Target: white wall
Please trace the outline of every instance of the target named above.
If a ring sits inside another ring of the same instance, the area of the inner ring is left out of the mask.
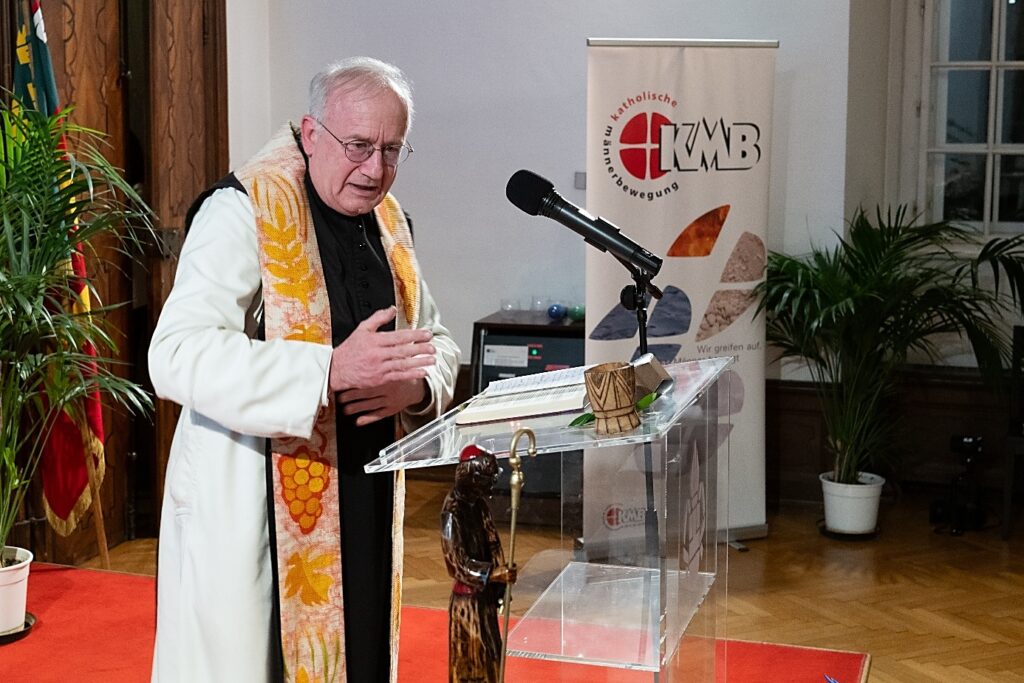
[[[326,62],[344,56],[364,53],[397,63],[413,80],[417,114],[410,140],[417,151],[401,169],[393,190],[413,217],[420,260],[443,317],[468,355],[473,321],[498,309],[500,298],[513,296],[525,301],[533,294],[582,301],[585,244],[574,234],[550,220],[525,215],[506,201],[503,188],[512,172],[525,167],[549,178],[565,198],[582,205],[585,192],[573,189],[573,173],[585,168],[586,37],[779,39],[774,115],[769,247],[801,253],[811,241],[831,241],[831,231],[842,226],[844,198],[849,0],[792,0],[782,3],[753,0],[639,0],[629,3],[602,0],[523,1],[502,4],[455,0],[440,4],[389,0],[360,4],[313,0],[300,4],[263,0],[254,7],[255,18],[233,11],[241,2],[229,4],[229,83],[242,82],[230,90],[231,160],[237,164],[283,121],[304,113],[308,78]],[[258,45],[264,3],[269,3],[268,44]],[[230,40],[243,29],[252,29],[253,43]],[[263,60],[269,56],[269,81],[261,84]],[[271,93],[269,122],[263,114],[263,97]]]
[[[851,4],[849,33],[852,49],[849,56],[848,95],[846,142],[845,216],[848,220],[859,207],[863,207],[872,217],[874,207],[885,203],[887,147],[888,104],[890,51],[891,0],[859,0]]]
[[[275,94],[271,88],[269,12],[270,0],[226,0],[226,38],[227,42],[229,154],[231,167],[236,168],[263,146],[274,126],[271,115],[271,102]]]

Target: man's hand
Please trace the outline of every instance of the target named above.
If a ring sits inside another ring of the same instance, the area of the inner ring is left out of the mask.
[[[393,383],[418,381],[426,377],[426,367],[436,363],[435,348],[430,342],[433,333],[426,329],[383,331],[378,329],[395,318],[397,310],[393,307],[377,311],[358,325],[349,337],[333,349],[329,378],[329,388],[332,392],[379,387]]]
[[[363,426],[396,414],[407,407],[422,402],[426,397],[428,389],[423,379],[390,382],[379,386],[346,390],[338,393],[337,399],[345,415],[357,415],[356,426]]]

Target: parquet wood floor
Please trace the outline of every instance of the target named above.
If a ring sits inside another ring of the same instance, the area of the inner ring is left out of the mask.
[[[823,537],[816,528],[821,506],[784,505],[768,517],[770,536],[746,543],[747,551],[729,550],[728,637],[741,639],[868,652],[871,656],[871,683],[1024,681],[1024,522],[1008,542],[1001,541],[996,527],[954,536],[934,532],[928,522],[929,494],[906,494],[897,500],[883,500],[879,536],[869,541],[842,541]],[[446,607],[450,585],[440,554],[438,532],[439,511],[448,484],[410,479],[407,501],[405,591],[406,604]],[[153,574],[155,540],[144,539],[122,544],[110,551],[113,569]],[[537,553],[559,547],[556,530],[519,528],[516,556],[523,563]],[[86,566],[100,566],[97,558]]]

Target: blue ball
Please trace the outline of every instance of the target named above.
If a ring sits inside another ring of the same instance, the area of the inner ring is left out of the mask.
[[[567,312],[566,307],[560,304],[552,304],[548,309],[548,316],[554,320],[560,320],[566,316]]]

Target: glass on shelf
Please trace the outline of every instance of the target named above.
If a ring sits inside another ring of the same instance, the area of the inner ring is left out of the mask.
[[[517,312],[521,310],[521,308],[519,300],[515,298],[502,298],[500,301],[500,307],[499,311],[502,316],[508,319],[513,318]]]

